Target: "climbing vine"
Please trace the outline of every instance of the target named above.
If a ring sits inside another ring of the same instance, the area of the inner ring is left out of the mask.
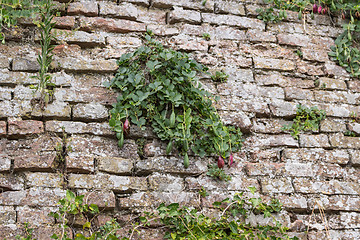
[[[278,22],[287,18],[286,10],[295,11],[299,13],[299,19],[301,19],[305,14],[310,13],[312,17],[316,14],[322,14],[337,15],[344,19],[348,19],[348,21],[342,25],[343,31],[337,38],[335,42],[335,46],[332,46],[329,56],[341,66],[345,68],[351,75],[356,77],[360,76],[360,57],[359,46],[360,34],[359,36],[360,28],[360,4],[358,0],[295,0],[291,1],[281,0],[264,0],[268,4],[267,8],[257,10],[259,14],[258,18],[266,22]],[[279,9],[276,12],[275,9]]]
[[[212,102],[217,99],[203,88],[197,77],[198,73],[206,72],[207,68],[193,60],[185,53],[166,48],[147,34],[145,38],[145,44],[133,52],[122,55],[118,62],[119,68],[114,78],[105,85],[121,92],[111,111],[111,118],[109,123],[116,133],[119,147],[123,147],[124,137],[129,130],[130,123],[138,126],[143,129],[150,126],[160,139],[167,142],[166,154],[170,154],[176,148],[183,157],[185,168],[189,166],[189,154],[192,152],[202,157],[216,155],[226,159],[241,148],[241,130],[231,126],[224,126]]]

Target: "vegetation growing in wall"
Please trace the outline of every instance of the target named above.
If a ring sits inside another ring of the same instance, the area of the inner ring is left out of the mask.
[[[263,9],[258,9],[259,16],[257,17],[267,22],[277,22],[287,18],[286,10],[295,11],[299,13],[299,20],[306,14],[310,12],[313,17],[316,14],[324,14],[337,15],[344,19],[349,19],[343,25],[344,32],[338,36],[335,42],[335,46],[331,46],[331,52],[329,52],[329,56],[341,66],[343,66],[351,75],[356,77],[360,76],[360,53],[359,49],[360,31],[360,5],[358,0],[321,0],[317,1],[313,0],[296,0],[292,1],[280,0],[265,0],[265,2],[269,4],[267,8]]]
[[[134,52],[125,54],[118,60],[119,68],[115,76],[107,86],[117,90],[121,93],[111,111],[110,126],[116,131],[120,147],[122,147],[130,122],[144,129],[149,125],[160,139],[167,142],[167,154],[171,153],[175,146],[184,159],[184,166],[189,167],[189,155],[191,151],[200,156],[220,156],[225,159],[241,149],[241,131],[233,126],[225,126],[222,122],[213,105],[214,98],[210,93],[203,89],[196,74],[206,72],[207,68],[193,60],[191,60],[187,54],[164,48],[160,43],[152,39],[149,34],[145,36],[146,43]]]
[[[230,239],[234,240],[247,239],[257,239],[261,240],[270,239],[278,240],[285,239],[299,239],[295,237],[290,238],[286,233],[288,229],[277,220],[273,214],[279,213],[283,207],[278,200],[273,199],[268,203],[264,202],[261,198],[254,196],[255,188],[250,187],[252,195],[247,196],[243,193],[236,193],[234,197],[225,199],[219,202],[214,202],[213,205],[218,212],[217,217],[208,217],[195,208],[182,207],[177,203],[171,203],[170,205],[160,204],[156,211],[151,213],[147,212],[142,216],[138,217],[137,221],[130,226],[130,231],[126,234],[118,233],[127,226],[119,224],[114,218],[102,226],[96,225],[96,218],[100,213],[98,205],[84,203],[84,195],[77,196],[72,192],[68,190],[65,197],[59,201],[59,208],[56,212],[52,212],[50,215],[56,218],[61,230],[59,234],[54,233],[51,238],[59,240],[95,240],[99,239],[108,240],[129,240],[133,239],[139,229],[148,227],[154,223],[163,225],[166,228],[165,239],[170,239],[177,240],[184,239],[195,240],[202,239],[206,240],[219,239]],[[74,238],[70,238],[71,224],[75,219],[84,219],[84,223],[82,227],[82,233],[77,233]],[[18,236],[19,239],[32,240],[32,230],[26,224],[26,238]],[[255,223],[261,219],[267,219],[267,224],[261,224]]]
[[[296,117],[293,119],[293,123],[289,125],[283,127],[282,130],[289,131],[294,138],[297,139],[299,138],[299,134],[304,131],[315,131],[319,130],[320,121],[326,118],[326,114],[324,110],[319,110],[316,106],[314,107],[308,108],[299,104],[301,105],[297,105],[297,110]]]

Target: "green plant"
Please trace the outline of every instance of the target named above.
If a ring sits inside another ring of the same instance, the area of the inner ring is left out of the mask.
[[[53,11],[53,7],[52,0],[46,0],[44,7],[41,12],[42,21],[37,25],[40,29],[40,38],[41,52],[38,56],[37,61],[40,65],[40,69],[38,73],[34,78],[38,79],[39,83],[35,86],[32,85],[31,88],[35,89],[35,92],[40,92],[40,97],[31,101],[34,102],[38,101],[42,110],[44,110],[45,106],[52,100],[53,94],[53,87],[55,86],[51,81],[51,76],[49,73],[49,71],[53,56],[52,52],[55,46],[50,43],[55,39],[51,32],[55,25],[52,21],[54,16]]]
[[[189,155],[190,150],[201,157],[206,156],[220,155],[225,158],[230,156],[230,152],[237,152],[241,147],[241,131],[233,126],[225,126],[213,106],[213,96],[203,88],[196,76],[198,72],[206,72],[207,68],[189,58],[187,54],[164,48],[161,44],[152,39],[149,35],[145,35],[146,43],[134,52],[122,55],[118,62],[119,68],[114,78],[105,85],[121,92],[117,99],[117,103],[113,105],[113,109],[110,111],[111,117],[109,124],[114,130],[119,141],[118,145],[122,148],[124,141],[124,123],[129,120],[134,124],[145,130],[146,126],[151,126],[154,132],[162,140],[168,142],[167,155],[171,152],[172,148],[176,147],[184,158],[184,166],[189,167]]]
[[[299,19],[303,18],[303,15],[310,12],[312,17],[316,14],[325,14],[340,15],[343,19],[348,18],[350,22],[343,24],[343,33],[339,35],[335,41],[335,46],[331,46],[331,52],[329,52],[329,56],[341,66],[345,68],[351,75],[356,77],[360,76],[360,53],[359,49],[360,31],[360,5],[358,0],[321,0],[317,1],[311,0],[295,0],[291,1],[283,0],[267,0],[264,2],[268,3],[268,7],[264,9],[257,9],[259,19],[261,19],[265,22],[278,22],[287,18],[286,10],[295,11],[299,13]],[[273,9],[279,9],[276,11]]]
[[[209,33],[203,33],[202,36],[202,38],[208,41],[211,40],[211,37]]]
[[[208,166],[208,170],[206,174],[209,176],[222,181],[227,181],[227,182],[231,180],[231,176],[226,174],[224,170],[224,169],[218,167],[217,164],[211,164]]]
[[[220,82],[222,83],[227,81],[229,76],[229,74],[228,76],[225,72],[221,71],[216,71],[215,74],[214,73],[211,77],[212,80],[216,82]]]
[[[37,239],[33,239],[32,234],[33,236],[33,228],[31,228],[30,229],[29,224],[30,223],[26,222],[24,224],[25,237],[23,236],[18,235],[17,234],[16,239],[21,240],[35,240]]]
[[[9,28],[16,27],[17,20],[21,18],[27,18],[36,19],[35,15],[40,12],[46,0],[0,0],[0,41],[5,44],[5,35],[4,30],[9,30]]]
[[[297,106],[297,112],[292,124],[285,126],[283,126],[282,130],[289,131],[290,131],[292,136],[296,139],[298,139],[298,135],[303,131],[316,131],[319,129],[319,125],[321,120],[325,119],[326,115],[326,114],[324,110],[319,110],[316,106],[314,107],[308,108],[300,104],[298,105]]]
[[[353,131],[347,130],[344,132],[344,136],[355,137],[357,136],[355,132]]]

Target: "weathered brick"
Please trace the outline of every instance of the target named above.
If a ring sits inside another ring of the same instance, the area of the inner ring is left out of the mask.
[[[122,3],[119,5],[115,4],[117,3],[107,2],[101,2],[99,3],[100,11],[100,16],[105,16],[119,18],[123,18],[131,20],[136,20],[138,16],[138,10],[136,6],[130,3]]]
[[[272,59],[256,57],[254,60],[255,68],[266,69],[270,69],[284,71],[290,71],[295,69],[295,65],[293,61],[277,59]]]
[[[318,193],[329,195],[338,194],[343,194],[358,195],[360,192],[360,187],[359,183],[351,182],[347,182],[335,180],[325,181],[318,181],[305,178],[297,178],[293,180],[293,181],[296,192],[309,194],[309,193],[313,194]]]
[[[71,152],[65,157],[66,159],[66,165],[67,171],[71,172],[80,173],[86,173],[93,172],[94,170],[94,157],[92,156],[87,156],[83,154],[75,154]]]
[[[95,31],[96,30],[102,30],[108,32],[122,33],[133,32],[145,32],[146,30],[146,25],[142,23],[132,21],[123,19],[107,19],[99,17],[94,17],[90,18],[86,17],[80,17],[80,30],[91,32]]]
[[[321,67],[316,65],[309,62],[303,61],[297,61],[296,65],[298,70],[298,72],[306,74],[313,76],[323,76],[324,74],[324,73]]]
[[[81,136],[73,135],[69,140],[69,146],[71,146],[73,154],[84,154],[88,156],[115,157],[120,157],[128,159],[132,159],[136,160],[140,158],[137,153],[137,146],[134,140],[126,139],[125,138],[124,145],[121,149],[118,146],[117,140],[113,139],[96,136],[83,135]]]
[[[314,199],[313,197],[308,199],[308,204],[311,209],[316,208],[314,209],[319,209],[319,205],[324,209],[328,210],[341,211],[359,211],[360,209],[360,200],[359,196],[339,195],[328,196],[322,195],[315,195]]]
[[[4,121],[0,121],[0,137],[6,135],[7,133],[7,129],[6,131],[7,127],[7,123]]]
[[[246,34],[247,38],[252,42],[276,42],[276,38],[275,34],[274,34],[270,32],[261,31],[257,29],[249,29]]]
[[[337,133],[329,136],[331,146],[341,148],[360,148],[360,140],[356,137],[349,137],[345,136],[341,133]]]
[[[301,48],[301,51],[303,55],[303,59],[311,61],[324,62],[329,61],[328,52],[328,50],[323,49],[305,48]]]
[[[12,95],[11,97],[13,90],[10,88],[6,88],[0,87],[0,101],[6,100],[10,100],[12,99]]]
[[[174,6],[173,8],[174,10],[169,13],[169,20],[170,24],[176,23],[179,22],[186,22],[192,24],[200,24],[201,22],[201,15],[198,11],[188,10],[183,10],[183,8]]]
[[[325,74],[329,77],[331,77],[335,76],[340,79],[345,79],[350,77],[349,73],[342,67],[337,65],[332,62],[328,61],[330,62],[326,62],[324,66],[324,70]]]
[[[325,90],[346,90],[347,88],[347,86],[344,80],[335,79],[331,78],[322,77],[318,79],[318,86]],[[349,81],[349,85],[351,85],[350,82],[352,81]],[[352,90],[354,90],[350,88],[352,87],[348,87]]]
[[[53,217],[49,216],[50,212],[54,211],[56,209],[52,208],[44,207],[40,209],[36,208],[31,208],[27,206],[20,206],[22,207],[17,207],[16,210],[18,215],[18,219],[17,219],[19,223],[29,223],[30,228],[31,227],[36,226],[42,224],[54,224],[55,222]]]
[[[20,58],[14,58],[12,62],[12,71],[18,71],[31,72],[35,72],[39,71],[40,67],[39,63],[34,59]]]
[[[296,99],[303,100],[314,100],[314,95],[313,91],[305,89],[300,89],[296,87],[289,87],[285,88],[285,100],[292,100]]]
[[[56,173],[52,173],[32,172],[34,173],[28,172],[30,173],[25,173],[26,182],[27,186],[34,187],[42,187],[57,188],[61,188],[64,184],[64,180],[63,180],[61,175]]]
[[[249,153],[249,161],[253,162],[268,161],[276,161],[280,160],[280,150],[276,149],[263,149],[259,150],[250,150]]]
[[[32,100],[30,99],[34,98],[34,94],[33,90],[26,86],[21,85],[17,85],[14,90],[13,93],[14,95],[14,99],[19,100]]]
[[[38,80],[30,77],[34,75],[34,74],[22,72],[13,72],[7,70],[1,71],[0,72],[0,84],[8,85],[27,84],[36,84]]]
[[[46,131],[61,133],[62,133],[64,127],[65,132],[71,134],[75,133],[82,134],[89,134],[105,136],[113,136],[114,134],[113,130],[111,128],[107,122],[101,123],[97,123],[95,122],[91,123],[77,122],[63,121],[51,120],[53,121],[48,121],[45,123],[45,127]]]
[[[351,163],[355,166],[359,166],[360,164],[360,150],[351,150],[349,151],[351,159]]]
[[[6,56],[1,56],[0,59],[0,68],[8,69],[10,65],[9,62],[10,64],[9,58]]]
[[[96,204],[99,208],[108,209],[114,209],[116,205],[116,203],[115,194],[111,191],[102,190],[96,191],[79,190],[77,195],[84,195],[84,204]]]
[[[140,192],[136,193],[132,193],[130,197],[126,198],[119,198],[119,208],[127,208],[150,207],[156,207],[163,203],[168,204],[176,202],[181,205],[192,206],[200,206],[199,198],[197,193],[187,192],[178,192],[180,193],[173,192],[169,193],[163,192],[165,193],[159,192]]]
[[[323,103],[318,105],[319,107],[319,109],[325,110],[327,117],[351,117],[352,112],[356,112],[357,110],[357,108],[352,108],[351,106],[344,104],[338,104],[336,105],[332,103]]]
[[[152,24],[151,25],[147,25],[147,30],[148,30],[152,31],[154,35],[163,36],[171,36],[179,34],[181,32],[175,27],[166,26],[162,25]]]
[[[76,89],[71,89],[65,88],[55,89],[54,93],[54,97],[59,101],[69,102],[74,103],[87,103],[91,102],[109,105],[116,103],[116,99],[117,93],[109,89],[102,87],[90,87],[92,88]]]
[[[52,32],[56,38],[57,41],[61,42],[65,42],[69,44],[76,44],[83,47],[88,47],[101,46],[105,45],[105,38],[103,35],[95,33],[89,33],[82,31],[59,30],[57,29],[52,31]]]
[[[94,16],[98,16],[98,3],[97,3],[93,1],[83,1],[81,2],[72,2],[68,5],[67,12],[70,15],[75,15]]]
[[[292,117],[296,115],[297,108],[297,104],[293,102],[289,102],[280,100],[273,100],[269,105],[271,112],[274,116],[281,117]]]
[[[315,101],[321,102],[329,102],[355,104],[357,104],[359,101],[360,97],[359,93],[348,93],[341,91],[314,91],[314,95]]]
[[[206,170],[206,165],[205,161],[198,158],[194,158],[190,157],[190,163],[189,167],[185,169],[183,165],[183,159],[181,158],[159,156],[161,157],[155,157],[136,162],[136,166],[135,168],[137,172],[142,173],[156,172],[161,171],[165,173],[178,174],[189,174],[200,173]]]
[[[105,106],[104,106],[100,104],[92,103],[88,103],[90,104],[78,104],[73,107],[73,116],[75,120],[82,120],[80,119],[87,120],[103,120],[107,118],[108,116],[108,112]]]
[[[295,60],[299,59],[295,52],[291,49],[271,43],[258,43],[253,45],[245,44],[240,44],[239,46],[239,50],[243,53],[245,53],[253,57],[259,57],[260,59],[266,56],[266,59],[279,59],[279,56],[281,56],[281,59],[291,60]]]
[[[75,27],[75,17],[71,16],[63,16],[59,17],[54,17],[52,21],[55,25],[56,28],[65,29],[71,29]]]
[[[351,213],[345,212],[340,212],[340,226],[343,228],[360,228],[360,213],[352,212]]]
[[[321,147],[325,148],[330,147],[328,136],[324,134],[314,135],[310,135],[300,134],[300,146],[303,147]]]
[[[181,36],[175,36],[174,38],[173,36],[174,42],[178,49],[188,51],[202,51],[207,52],[208,50],[208,41],[207,41],[203,39],[185,39]]]
[[[304,210],[308,209],[307,201],[305,197],[302,195],[298,194],[294,194],[292,195],[278,195],[276,196],[282,204],[283,204],[284,208],[289,209]]]
[[[202,18],[202,22],[211,24],[220,25],[227,25],[241,28],[242,29],[254,28],[255,29],[265,30],[265,25],[261,20],[248,18],[247,17],[243,17],[231,15],[222,15],[210,13],[203,13],[201,14]]]
[[[332,133],[341,132],[345,132],[346,130],[346,125],[344,121],[342,120],[336,119],[332,119],[326,118],[320,122],[320,131],[323,132],[334,132]]]
[[[279,119],[261,119],[257,118],[252,121],[252,126],[251,130],[254,132],[259,133],[283,133],[282,127],[291,123],[288,121],[283,120]]]
[[[179,177],[175,177],[168,174],[164,174],[156,173],[153,174],[148,177],[149,185],[150,190],[154,191],[165,192],[180,192],[184,190],[184,181],[183,179]]]
[[[18,155],[13,156],[14,162],[14,170],[24,170],[22,169],[31,170],[51,170],[55,161],[56,153],[55,151],[51,152],[45,152],[37,153],[33,151],[23,151]]]
[[[252,125],[249,116],[247,116],[244,112],[240,111],[235,112],[225,111],[220,111],[219,114],[223,122],[226,124],[232,125],[237,127],[241,129],[242,132],[249,132]]]
[[[152,6],[160,8],[170,8],[175,5],[177,6],[181,6],[187,8],[197,10],[202,10],[213,11],[214,7],[214,2],[213,0],[209,0],[205,2],[205,4],[196,0],[154,0],[151,2]]]
[[[272,179],[268,178],[264,178],[259,182],[261,182],[262,192],[267,193],[293,193],[294,191],[291,181],[291,179],[287,178]]]
[[[68,57],[64,58],[60,58],[54,61],[53,64],[58,68],[71,72],[97,72],[104,73],[115,72],[119,66],[116,64],[116,60],[112,59],[108,60],[100,59],[96,60],[90,59],[83,59]]]
[[[166,23],[167,16],[167,12],[162,10],[163,9],[143,8],[139,8],[138,10],[138,14],[137,21],[142,23],[149,24],[158,24],[165,25]]]
[[[255,75],[255,78],[258,85],[263,85],[268,86],[266,85],[285,87],[290,87],[297,86],[297,89],[302,88],[306,89],[315,87],[314,81],[305,79],[295,78],[286,77],[277,72],[270,72],[270,74],[268,75],[259,74]]]
[[[359,81],[349,80],[351,81],[347,81],[348,84],[348,88],[352,91],[356,92],[360,92],[360,83]],[[337,80],[340,81],[342,80]]]
[[[214,12],[217,13],[223,13],[227,14],[240,15],[244,16],[245,14],[245,8],[244,4],[239,2],[235,2],[219,1],[220,2],[215,2],[214,8]]]
[[[128,175],[132,173],[134,166],[134,160],[122,158],[112,157],[97,157],[96,159],[98,163],[98,167],[99,171],[101,171],[116,174],[126,174]]]
[[[8,155],[4,154],[1,151],[0,156],[0,172],[6,172],[10,171],[11,161],[10,157]]]
[[[282,44],[294,46],[306,46],[308,45],[310,41],[310,37],[306,35],[296,34],[278,34],[277,36],[279,44]]]
[[[9,191],[0,193],[0,205],[17,205],[40,206],[50,206],[57,207],[58,201],[65,196],[66,190],[55,188],[57,189],[37,188],[31,188],[26,190],[16,191]]]
[[[9,118],[8,123],[8,134],[11,135],[22,135],[39,134],[44,132],[44,129],[43,122],[34,120],[24,120],[13,118]]]
[[[325,151],[322,149],[318,148],[313,148],[311,149],[285,149],[283,153],[283,157],[284,159],[288,159],[294,161],[304,161],[306,162],[310,160],[320,162],[332,163],[343,164],[347,164],[349,161],[349,153],[345,150],[329,150]]]
[[[17,235],[24,236],[25,232],[24,228],[25,227],[14,224],[1,224],[0,227],[0,238],[3,239],[16,239],[16,237]]]
[[[70,119],[71,112],[71,108],[69,104],[64,102],[55,101],[45,106],[45,108],[43,112],[40,107],[41,106],[34,106],[33,111],[32,109],[31,115],[37,117],[55,117],[60,120],[61,119]]]
[[[0,189],[13,190],[20,190],[24,188],[24,181],[22,177],[18,175],[8,174],[0,174]]]
[[[117,191],[142,190],[147,190],[147,183],[146,178],[140,177],[136,177],[120,176],[104,174],[99,173],[95,175],[77,174],[69,174],[68,179],[68,183],[70,188],[88,189],[92,189],[96,190],[103,189],[107,189]]]
[[[0,206],[0,225],[13,224],[16,222],[16,212],[13,207],[7,206]],[[0,232],[0,236],[1,238],[1,234]],[[1,228],[0,231],[1,233]]]
[[[313,169],[313,165],[309,163],[306,163],[292,162],[289,161],[284,163],[284,162],[279,163],[273,162],[250,163],[246,163],[246,171],[248,175],[253,176],[303,176],[312,177],[316,174],[315,173]]]
[[[316,231],[318,232],[310,231],[308,234],[308,240],[326,239],[329,236],[331,236],[331,239],[334,240],[350,240],[357,239],[360,235],[360,230],[332,230],[324,231],[326,230],[322,231]]]
[[[288,146],[297,147],[298,145],[298,141],[293,138],[292,136],[288,135],[268,135],[258,134],[247,138],[244,143],[244,146],[251,147],[269,147]]]

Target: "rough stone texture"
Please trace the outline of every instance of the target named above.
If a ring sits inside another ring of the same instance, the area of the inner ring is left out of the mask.
[[[178,202],[182,205],[195,207],[211,215],[218,214],[211,204],[239,192],[251,197],[248,187],[253,186],[258,192],[254,195],[267,201],[276,196],[284,205],[284,211],[279,217],[301,240],[326,239],[326,233],[319,212],[319,205],[323,206],[331,239],[359,239],[360,173],[360,134],[359,115],[360,85],[359,81],[329,59],[328,53],[341,29],[340,24],[345,23],[334,18],[335,26],[329,16],[316,14],[313,19],[308,13],[304,21],[298,19],[298,13],[287,11],[288,20],[277,23],[264,23],[258,19],[256,9],[265,5],[264,0],[207,0],[203,5],[201,0],[168,0],[74,1],[62,0],[54,3],[61,14],[54,18],[56,38],[50,79],[54,86],[54,100],[42,109],[32,101],[34,91],[28,87],[39,83],[35,77],[39,68],[36,58],[39,51],[39,32],[30,20],[19,20],[19,27],[6,33],[6,43],[0,46],[0,239],[14,239],[16,234],[24,232],[22,223],[28,221],[35,226],[33,238],[46,239],[60,229],[46,213],[58,207],[57,203],[69,189],[84,197],[84,202],[98,204],[102,211],[98,217],[99,224],[104,223],[114,217],[125,223],[145,211],[151,211],[161,203]],[[103,83],[112,79],[118,67],[117,60],[122,54],[132,52],[144,43],[143,32],[152,29],[155,38],[167,47],[187,52],[191,58],[209,67],[210,75],[220,70],[229,75],[226,83],[213,82],[208,74],[199,74],[200,80],[206,90],[221,98],[214,104],[225,125],[233,125],[241,129],[244,141],[241,151],[234,154],[235,165],[223,169],[233,177],[229,182],[218,181],[206,175],[208,164],[216,163],[216,156],[199,158],[189,151],[190,167],[185,169],[176,149],[166,155],[166,142],[161,142],[149,127],[143,131],[133,124],[121,150],[118,146],[118,141],[112,129],[108,124],[109,112],[119,93],[104,87]],[[294,119],[298,103],[308,107],[315,106],[326,111],[327,117],[321,121],[319,131],[300,133],[299,139],[294,139],[283,127]],[[163,239],[163,231],[156,226],[140,230],[139,239]],[[81,228],[85,218],[76,218],[73,226]],[[211,195],[201,198],[198,193],[203,188]],[[251,222],[258,222],[258,217],[250,216]],[[203,38],[204,33],[211,35],[209,41]],[[74,228],[74,235],[82,230]],[[130,229],[124,228],[120,233],[125,233]],[[309,234],[304,233],[309,225]]]

